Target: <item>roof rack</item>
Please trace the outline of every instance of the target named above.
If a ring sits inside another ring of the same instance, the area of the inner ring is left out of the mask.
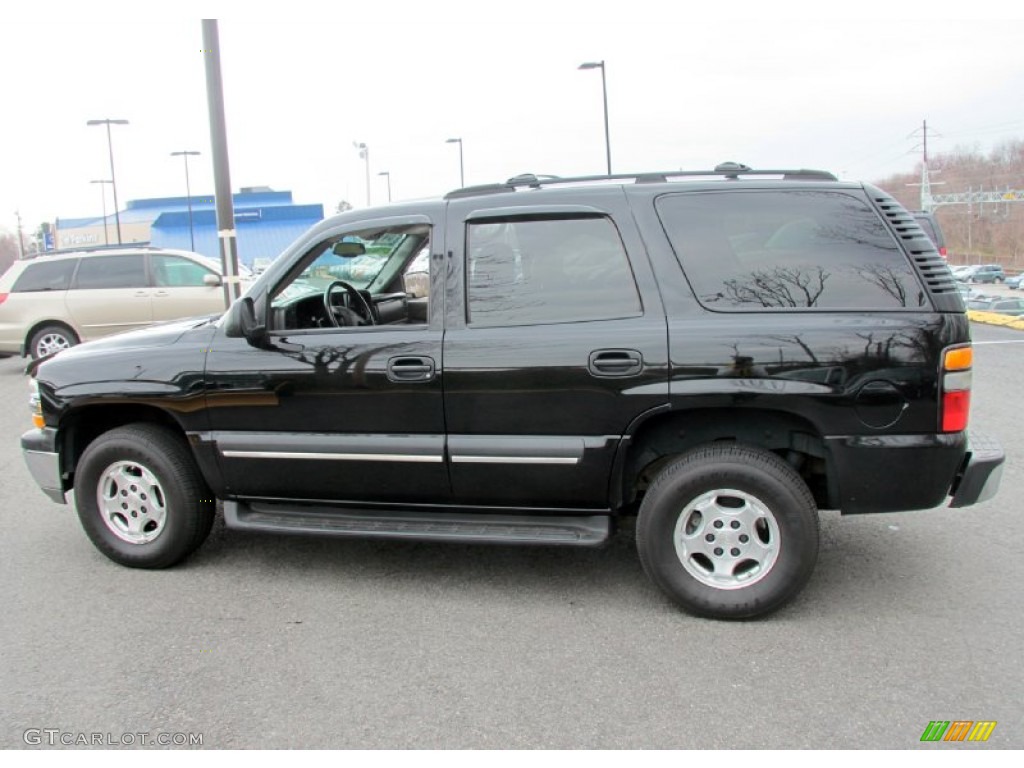
[[[782,176],[784,180],[819,181],[838,181],[837,177],[830,172],[811,169],[785,169],[755,170],[743,164],[732,162],[718,164],[713,170],[687,171],[683,170],[629,174],[618,174],[564,177],[529,174],[522,174],[509,179],[505,182],[460,188],[446,194],[443,199],[450,199],[511,192],[519,188],[540,188],[553,185],[605,181],[632,181],[637,184],[652,183],[664,183],[674,178],[720,176],[730,180],[737,180],[741,176]]]

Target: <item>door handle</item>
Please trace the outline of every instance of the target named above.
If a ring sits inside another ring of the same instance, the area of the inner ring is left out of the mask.
[[[590,352],[588,368],[592,375],[604,377],[622,377],[638,374],[642,369],[643,361],[642,354],[638,351],[627,349],[607,349]]]
[[[434,378],[435,364],[433,359],[428,357],[395,357],[389,359],[387,365],[387,379],[392,382],[428,381]]]

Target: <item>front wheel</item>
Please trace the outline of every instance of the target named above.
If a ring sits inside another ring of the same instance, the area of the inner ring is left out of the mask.
[[[681,455],[662,469],[645,495],[637,520],[637,547],[643,567],[652,581],[685,610],[699,616],[724,619],[751,618],[773,612],[797,595],[809,579],[817,559],[819,532],[817,509],[809,489],[792,467],[773,454],[758,448],[730,444],[705,446]]]
[[[74,333],[64,326],[58,325],[48,325],[38,330],[30,339],[28,351],[32,358],[38,359],[68,348],[77,344],[78,340]]]
[[[111,430],[95,439],[84,452],[77,466],[75,478],[75,500],[80,521],[93,544],[111,560],[126,566],[151,569],[168,567],[181,561],[201,545],[211,530],[215,512],[215,503],[184,441],[168,428],[152,424],[135,424]]]

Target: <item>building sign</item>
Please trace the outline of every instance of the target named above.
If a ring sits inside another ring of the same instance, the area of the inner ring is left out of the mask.
[[[236,222],[245,221],[257,221],[261,219],[262,209],[248,209],[246,210],[239,210],[234,212],[234,218]]]
[[[98,235],[90,233],[73,234],[63,233],[60,236],[60,242],[62,247],[75,246],[79,245],[94,244],[98,242]],[[50,246],[47,250],[52,250],[52,240]],[[52,238],[52,234],[47,236]]]

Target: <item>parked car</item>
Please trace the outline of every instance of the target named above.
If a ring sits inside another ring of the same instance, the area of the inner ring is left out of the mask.
[[[125,566],[163,569],[181,561],[203,544],[221,503],[228,529],[310,535],[573,546],[602,546],[623,522],[634,523],[639,561],[655,585],[688,612],[718,618],[747,618],[773,612],[797,595],[813,573],[819,549],[819,509],[851,515],[973,505],[996,494],[1004,456],[998,442],[968,429],[973,351],[963,302],[945,262],[905,208],[879,188],[811,170],[759,171],[729,162],[707,171],[557,180],[528,176],[449,192],[444,198],[349,211],[319,223],[294,242],[221,318],[167,324],[93,342],[31,364],[34,428],[21,437],[24,457],[40,489],[58,503],[73,491],[80,524],[100,553]],[[330,271],[344,259],[360,260],[345,280]],[[929,566],[938,570],[948,553],[937,551]]]
[[[1007,277],[1005,280],[1005,285],[1011,289],[1015,290],[1021,287],[1021,284],[1024,279],[1024,272],[1016,275]]]
[[[971,276],[979,267],[979,265],[962,265],[950,268],[953,275],[958,281],[964,282],[968,282]]]
[[[972,287],[964,282],[958,282],[957,284],[958,290],[966,305],[966,303],[970,300],[983,297],[986,295],[980,290]]]
[[[983,283],[987,283],[1004,282],[1005,276],[1002,266],[997,264],[990,264],[986,265],[981,265],[969,275],[970,282]]]
[[[938,252],[943,259],[947,258],[947,250],[943,233],[939,224],[934,214],[930,212],[920,211],[912,211],[911,213],[917,223],[931,240],[935,246]]]
[[[970,300],[967,307],[972,310],[979,310],[1017,316],[1024,315],[1024,299],[1013,297],[984,297]]]
[[[224,311],[224,295],[219,265],[215,260],[195,253],[144,247],[126,247],[119,249],[102,249],[39,256],[33,259],[16,261],[0,278],[0,352],[42,357],[85,341],[163,321]],[[251,271],[239,265],[243,281],[251,279]]]

